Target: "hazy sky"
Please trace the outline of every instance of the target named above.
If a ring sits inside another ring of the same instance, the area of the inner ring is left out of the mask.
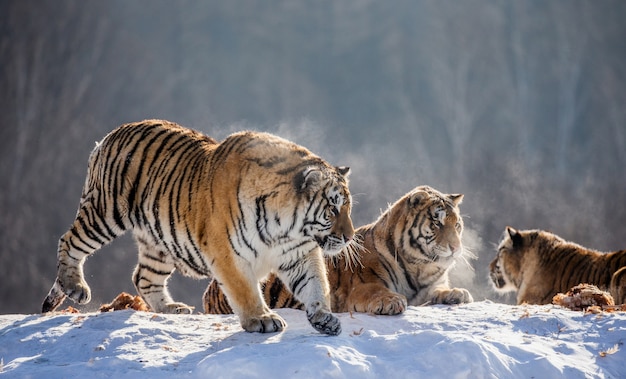
[[[162,117],[195,128],[220,139],[239,129],[268,130],[306,146],[332,163],[352,166],[351,189],[357,202],[353,215],[356,226],[371,222],[391,203],[417,185],[429,184],[444,192],[466,194],[462,208],[477,259],[472,284],[476,292],[490,297],[485,269],[505,226],[548,229],[587,246],[604,250],[624,248],[626,215],[626,111],[626,3],[619,1],[590,2],[586,1],[517,2],[501,1],[359,1],[303,3],[287,1],[172,2],[164,1],[111,1],[104,3],[58,1],[35,4],[16,0],[0,2],[0,178],[0,269],[4,275],[0,305],[10,310],[36,310],[54,277],[57,240],[73,220],[85,175],[87,158],[95,142],[120,123]],[[90,260],[95,295],[107,297],[122,290],[132,291],[130,276],[135,258],[134,248],[127,239]],[[96,271],[115,271],[114,286]],[[201,293],[188,295],[199,301]]]

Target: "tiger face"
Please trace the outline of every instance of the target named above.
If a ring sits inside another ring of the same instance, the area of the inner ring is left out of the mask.
[[[518,290],[518,276],[523,258],[524,249],[519,248],[524,245],[524,239],[521,234],[517,233],[514,229],[507,227],[498,246],[496,256],[490,264],[490,278],[495,289],[498,292],[504,293]]]
[[[548,246],[557,245],[565,243],[563,239],[553,234],[537,230],[527,230],[521,231],[507,226],[498,247],[496,256],[490,264],[490,278],[496,291],[502,293],[517,291],[523,286],[522,280],[525,271],[533,271],[540,264],[538,258],[538,251],[543,249]]]
[[[321,171],[314,169],[303,172],[304,188],[308,188],[314,192],[311,196],[320,198],[316,207],[309,207],[303,229],[304,234],[313,237],[326,256],[335,256],[351,243],[354,235],[354,230],[350,215],[351,211],[351,198],[347,180],[350,169],[346,167],[337,167],[324,180]]]
[[[463,221],[458,206],[462,201],[463,194],[444,195],[437,193],[431,188],[422,185],[407,197],[407,205],[408,219],[412,219],[413,223],[407,223],[407,228],[404,234],[406,242],[410,248],[405,249],[417,260],[445,264],[460,256],[465,251],[462,243]]]

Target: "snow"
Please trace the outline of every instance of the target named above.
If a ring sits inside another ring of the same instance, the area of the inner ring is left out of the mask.
[[[617,378],[626,376],[626,312],[586,314],[551,305],[530,305],[514,306],[484,301],[455,306],[410,307],[404,314],[397,316],[376,316],[358,313],[338,315],[342,323],[343,333],[336,337],[319,334],[309,325],[303,312],[289,309],[276,311],[289,323],[285,332],[272,334],[246,333],[240,326],[234,315],[166,315],[128,310],[105,313],[26,315],[0,315],[0,378],[153,378],[318,378],[379,378],[387,376],[392,378]]]

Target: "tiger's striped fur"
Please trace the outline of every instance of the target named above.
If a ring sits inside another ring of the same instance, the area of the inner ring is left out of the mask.
[[[405,195],[380,216],[376,222],[357,229],[356,234],[362,240],[363,252],[360,257],[360,265],[352,265],[342,256],[325,259],[331,290],[331,309],[335,312],[362,312],[391,315],[403,312],[408,305],[468,303],[473,301],[471,294],[464,288],[449,288],[448,271],[456,261],[466,253],[461,240],[463,221],[458,208],[464,195],[443,194],[428,186],[420,186]],[[272,276],[263,285],[265,300],[274,307],[302,308],[302,304],[298,303],[277,277]],[[213,281],[205,293],[203,302],[206,313],[231,313],[227,299]]]
[[[270,274],[267,280],[263,280],[260,284],[264,299],[268,306],[273,309],[282,308],[290,308],[304,310],[304,305],[293,296],[291,292],[287,289],[282,281],[275,274]],[[228,300],[215,280],[212,280],[207,287],[203,296],[203,301],[205,313],[212,314],[232,314],[233,312]]]
[[[591,284],[609,292],[617,304],[626,303],[626,250],[607,253],[595,251],[565,240],[554,234],[540,230],[517,230],[508,226],[498,247],[497,255],[490,264],[490,277],[496,291],[503,293],[517,291],[517,303],[542,304],[550,304],[557,293],[565,293],[578,284]]]
[[[137,290],[153,311],[168,313],[191,313],[191,307],[172,301],[165,283],[175,269],[190,277],[214,277],[228,295],[244,329],[248,331],[269,332],[282,330],[286,323],[264,303],[258,282],[272,272],[289,284],[305,305],[309,321],[320,332],[337,335],[341,330],[339,320],[330,313],[327,278],[324,269],[323,254],[333,256],[341,252],[352,240],[354,232],[350,217],[351,199],[347,184],[348,168],[333,167],[301,146],[269,134],[249,131],[232,134],[220,143],[209,137],[167,121],[148,120],[121,126],[109,134],[96,146],[90,157],[87,176],[74,224],[59,240],[57,278],[42,307],[43,312],[54,311],[67,296],[79,303],[89,303],[91,295],[83,274],[83,264],[88,256],[126,231],[131,230],[138,246],[139,258],[132,278]]]

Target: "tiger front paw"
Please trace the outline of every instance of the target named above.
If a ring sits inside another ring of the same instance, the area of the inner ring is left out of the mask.
[[[315,329],[321,333],[335,336],[341,334],[341,325],[339,319],[331,313],[323,310],[319,310],[312,314],[307,313],[307,317],[310,323]]]
[[[434,294],[431,300],[431,304],[447,304],[451,305],[456,304],[469,303],[473,302],[473,297],[467,289],[461,288],[451,288],[453,289],[440,290]]]
[[[187,304],[175,302],[177,303],[167,303],[162,311],[162,313],[173,314],[192,314],[194,309],[194,307],[186,305]]]
[[[407,307],[407,300],[405,296],[398,294],[392,294],[390,293],[373,298],[366,306],[366,312],[379,315],[396,315],[401,313],[405,311]]]
[[[270,333],[283,331],[286,326],[286,322],[276,313],[271,312],[262,315],[240,320],[242,328],[248,332]]]

